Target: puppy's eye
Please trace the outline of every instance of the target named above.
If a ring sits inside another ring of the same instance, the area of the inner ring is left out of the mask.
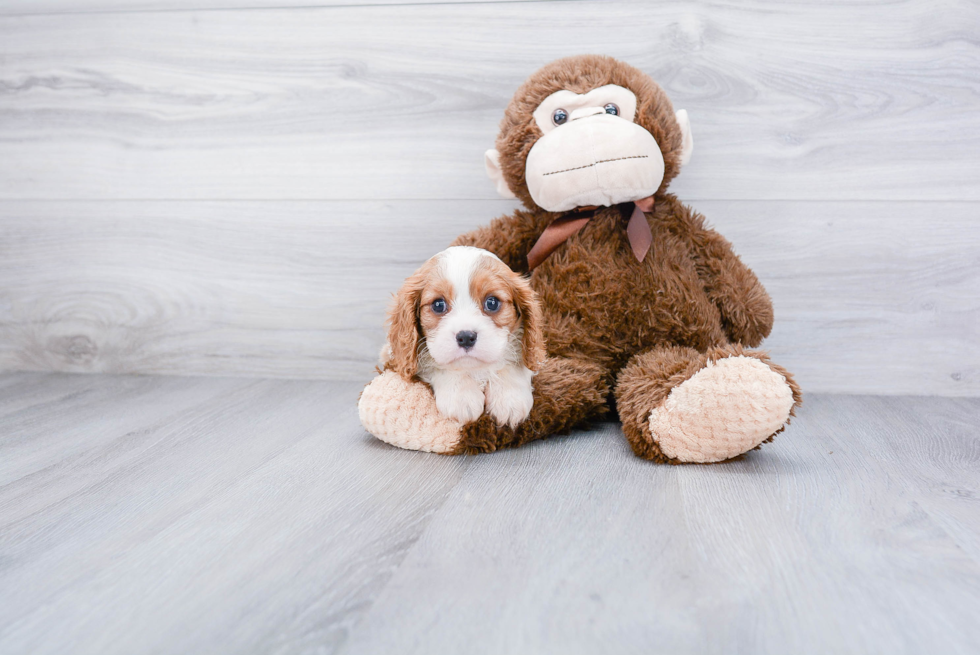
[[[434,300],[431,304],[431,308],[434,313],[438,314],[442,314],[446,312],[448,308],[447,304],[445,300],[441,298]]]
[[[553,121],[555,125],[560,125],[564,124],[567,120],[568,116],[566,110],[559,108],[554,111],[553,116]]]
[[[488,296],[484,302],[484,308],[488,313],[493,313],[499,310],[500,306],[500,300],[493,296]]]
[[[618,106],[612,103],[609,103],[604,106],[605,113],[617,116],[619,115],[619,110]]]

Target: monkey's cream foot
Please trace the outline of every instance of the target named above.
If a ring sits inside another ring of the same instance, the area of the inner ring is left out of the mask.
[[[455,452],[460,441],[462,424],[439,413],[432,392],[425,384],[408,382],[392,371],[386,371],[374,379],[363,391],[358,402],[360,420],[367,431],[379,439],[400,448],[447,454]]]
[[[674,463],[713,463],[733,458],[757,447],[782,430],[802,398],[799,388],[789,373],[771,362],[763,352],[746,350],[736,345],[725,345],[702,352],[679,346],[663,346],[635,356],[621,372],[617,381],[616,400],[625,435],[637,456],[656,461]]]
[[[794,405],[793,391],[785,378],[761,361],[752,357],[735,356],[709,362],[691,378],[673,388],[663,403],[651,411],[649,417],[649,432],[667,458],[684,462],[706,463],[723,461],[744,453],[758,446],[784,426]]]

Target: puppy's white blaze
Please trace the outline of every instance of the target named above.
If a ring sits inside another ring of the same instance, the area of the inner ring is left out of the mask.
[[[455,246],[444,251],[439,256],[440,273],[451,282],[455,292],[447,314],[441,319],[438,326],[427,337],[427,347],[434,360],[441,366],[456,369],[469,369],[495,365],[499,368],[506,363],[503,356],[508,344],[510,334],[508,330],[499,327],[481,311],[482,298],[471,298],[470,285],[473,271],[481,258],[488,257],[498,258],[490,252],[469,246]],[[471,331],[477,334],[476,343],[468,352],[456,343],[456,335],[462,331]]]

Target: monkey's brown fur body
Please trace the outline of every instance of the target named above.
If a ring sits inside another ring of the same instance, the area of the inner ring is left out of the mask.
[[[529,207],[458,238],[453,245],[470,245],[490,250],[516,271],[528,273],[527,254],[547,226],[561,215],[536,207],[524,179],[527,154],[542,134],[530,116],[543,99],[561,88],[580,94],[611,83],[628,88],[637,96],[636,123],[648,130],[660,146],[664,159],[664,180],[654,195],[654,210],[646,215],[653,237],[653,246],[641,262],[632,252],[625,231],[633,203],[599,209],[584,228],[570,238],[529,275],[541,302],[548,356],[534,380],[535,400],[530,416],[514,430],[499,427],[487,415],[461,428],[461,439],[448,453],[487,452],[563,432],[608,412],[612,395],[627,438],[637,456],[661,462],[716,461],[740,454],[741,450],[706,444],[702,457],[698,441],[724,440],[726,425],[743,404],[746,414],[779,423],[744,448],[751,450],[783,429],[784,420],[766,408],[778,395],[791,415],[801,401],[800,390],[790,374],[755,349],[770,332],[774,317],[770,298],[754,274],[739,260],[726,240],[705,225],[704,219],[667,192],[668,183],[679,173],[682,136],[671,103],[659,86],[639,70],[607,57],[587,56],[562,59],[539,70],[518,90],[505,115],[497,142],[501,170],[509,188]],[[671,425],[671,412],[688,411],[688,423]],[[687,383],[687,389],[670,402],[671,392]],[[656,422],[664,427],[662,436],[652,433]],[[663,435],[669,435],[671,448],[665,453]]]
[[[531,415],[511,436],[485,418],[465,427],[459,452],[479,452],[523,443],[555,433],[565,432],[584,420],[606,413],[609,390],[615,390],[616,407],[625,433],[637,455],[659,461],[669,461],[645,429],[644,420],[652,408],[660,405],[672,389],[702,369],[707,361],[738,354],[759,358],[779,372],[790,383],[797,405],[801,399],[800,390],[787,371],[771,363],[763,353],[744,348],[758,346],[772,328],[773,312],[770,298],[754,274],[736,257],[726,239],[704,226],[704,219],[666,193],[657,195],[655,209],[648,217],[655,244],[642,263],[635,258],[625,237],[626,212],[617,207],[601,210],[588,224],[531,273],[531,285],[538,294],[544,313],[543,324],[549,360],[535,379],[536,396]],[[543,230],[558,215],[540,211],[520,211],[457,239],[454,245],[470,245],[490,250],[517,271],[527,271],[526,253]]]

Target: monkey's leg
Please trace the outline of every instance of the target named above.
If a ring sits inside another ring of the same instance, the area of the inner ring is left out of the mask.
[[[449,454],[491,452],[500,448],[517,446],[553,434],[565,433],[578,424],[607,410],[606,400],[609,394],[608,371],[600,365],[584,359],[556,357],[547,359],[533,379],[534,403],[529,417],[514,429],[497,425],[494,419],[486,414],[476,421],[465,425],[439,414],[430,388],[423,383],[406,381],[390,370],[380,375],[363,390],[358,403],[361,422],[369,432],[383,441],[402,448]]]
[[[711,348],[706,352],[678,346],[662,346],[634,356],[618,375],[615,392],[617,407],[627,439],[637,456],[660,462],[673,463],[707,463],[727,460],[753,449],[782,431],[802,399],[799,387],[786,370],[770,362],[765,353],[741,348],[735,344]]]

